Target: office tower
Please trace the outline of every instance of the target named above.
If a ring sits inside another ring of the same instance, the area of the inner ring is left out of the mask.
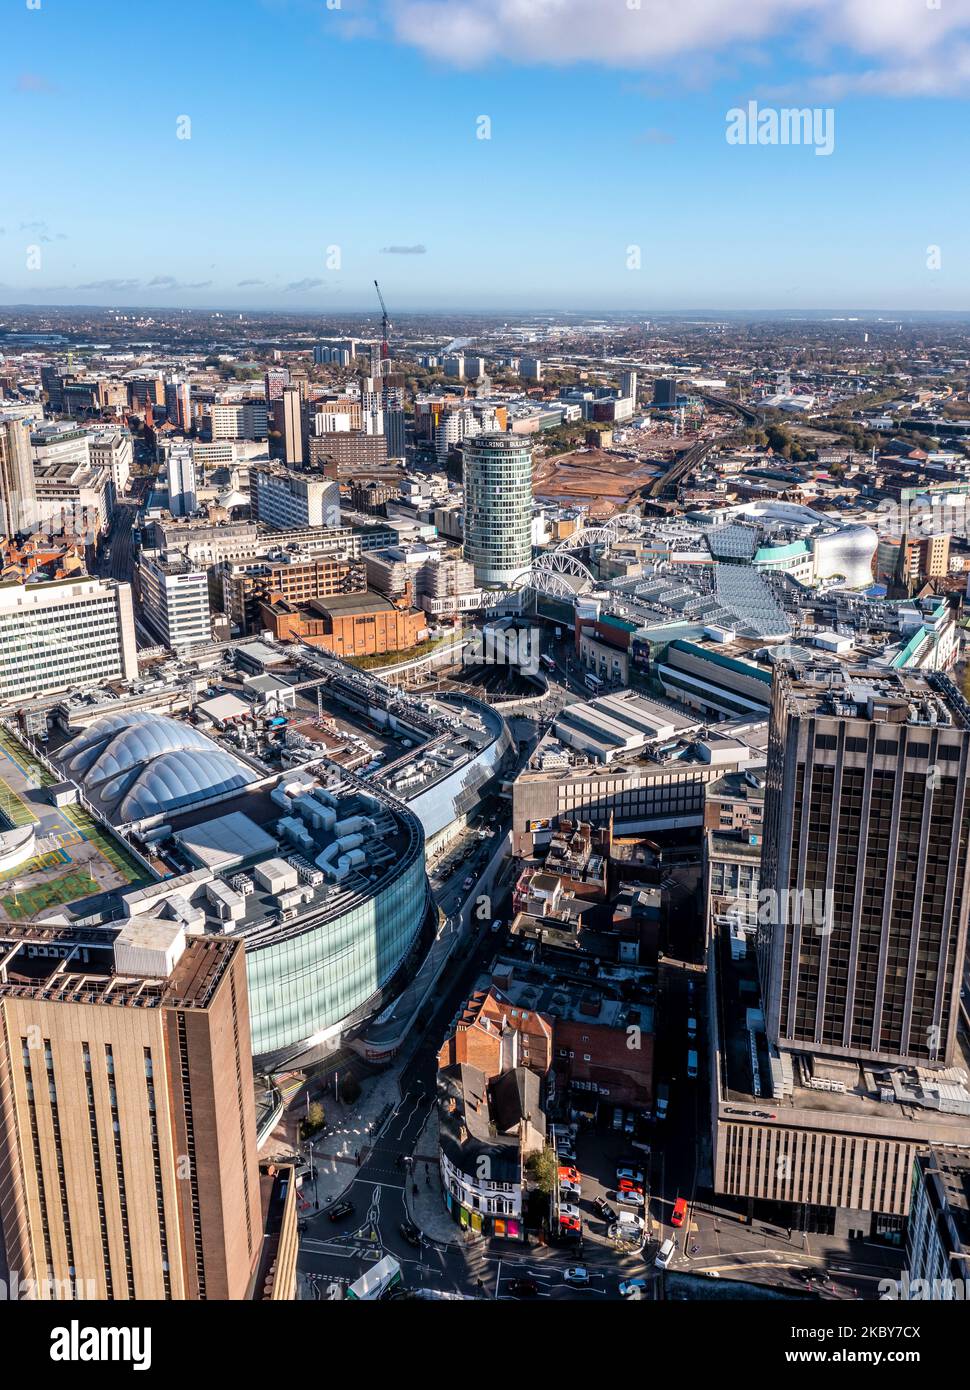
[[[628,370],[621,373],[620,386],[620,393],[621,397],[631,399],[636,405],[638,385],[638,375],[636,371]]]
[[[196,481],[196,473],[191,448],[185,445],[171,447],[166,465],[169,510],[174,517],[191,515],[197,508]]]
[[[143,551],[140,557],[138,575],[143,618],[169,648],[175,649],[209,642],[212,636],[211,613],[206,570],[196,568],[181,555],[166,560],[158,551]]]
[[[281,436],[280,445],[280,455],[286,464],[299,467],[304,459],[302,406],[301,393],[296,386],[285,386],[281,395],[273,404],[274,426]]]
[[[290,384],[290,372],[284,368],[274,368],[266,371],[264,377],[265,395],[266,401],[270,403],[279,400],[282,396],[285,389]]]
[[[520,367],[520,373],[523,378],[537,383],[542,381],[542,364],[541,360],[531,357],[522,357]]]
[[[29,425],[18,419],[2,419],[0,423],[0,521],[4,536],[9,537],[33,531],[37,523],[36,494]]]
[[[303,475],[260,470],[255,475],[254,499],[259,520],[275,529],[318,527],[338,527],[340,523],[340,500],[339,485],[336,481],[316,475]]]
[[[463,449],[464,504],[464,558],[474,566],[476,582],[486,587],[507,587],[531,565],[532,469],[532,449],[524,439],[495,433],[486,433],[464,442]]]
[[[759,967],[768,1038],[783,1051],[886,1063],[912,1062],[950,1065],[954,1059],[968,914],[967,859],[970,819],[967,784],[970,755],[970,708],[950,681],[939,673],[790,664],[776,670],[770,730],[758,936]]]
[[[663,408],[671,408],[676,404],[677,386],[676,379],[660,378],[654,381],[653,400],[652,405]]]
[[[444,374],[450,378],[458,380],[463,380],[465,375],[465,360],[463,355],[458,354],[445,357],[444,362]]]
[[[139,675],[130,585],[92,578],[78,578],[24,586],[13,584],[0,586],[0,703],[61,690],[96,685],[112,679],[134,679]]]
[[[168,422],[187,435],[191,430],[191,388],[188,382],[176,377],[167,383],[165,389],[165,403]]]
[[[42,1298],[213,1300],[246,1298],[259,1265],[262,1236],[246,971],[243,944],[220,937],[189,936],[177,922],[148,919],[120,927],[8,926],[0,930],[0,1212],[8,1266],[23,1280],[35,1279]]]

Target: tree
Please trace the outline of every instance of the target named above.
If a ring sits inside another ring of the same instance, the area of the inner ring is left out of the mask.
[[[308,1139],[321,1130],[325,1124],[325,1111],[323,1106],[319,1101],[310,1103],[308,1112],[301,1124],[302,1138]]]
[[[546,1147],[531,1154],[527,1160],[526,1166],[532,1180],[537,1189],[546,1195],[551,1195],[557,1184],[558,1174],[557,1161],[555,1151],[550,1147]]]

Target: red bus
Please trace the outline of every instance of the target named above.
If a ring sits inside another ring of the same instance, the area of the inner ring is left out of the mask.
[[[688,1206],[687,1200],[681,1197],[677,1199],[672,1212],[671,1222],[673,1226],[678,1227],[682,1225],[686,1217]]]

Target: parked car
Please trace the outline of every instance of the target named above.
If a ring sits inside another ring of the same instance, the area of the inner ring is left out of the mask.
[[[636,1122],[634,1114],[630,1112],[625,1115],[623,1126],[624,1132],[627,1134],[632,1134],[635,1132]]]
[[[339,1201],[328,1209],[327,1214],[331,1222],[335,1222],[354,1213],[355,1209],[354,1203],[350,1201]]]
[[[578,1206],[572,1203],[560,1201],[560,1214],[579,1220],[581,1219],[581,1212]]]
[[[579,1186],[575,1184],[561,1182],[559,1188],[559,1196],[560,1204],[577,1204],[581,1196],[581,1190]]]
[[[639,1208],[644,1205],[644,1200],[642,1192],[630,1191],[617,1189],[615,1196],[618,1203]]]
[[[624,1193],[633,1193],[643,1196],[643,1186],[628,1179],[624,1178],[619,1180],[617,1190]]]
[[[642,1185],[644,1181],[644,1173],[640,1168],[632,1165],[622,1165],[617,1167],[616,1172],[617,1179],[622,1180],[630,1180],[637,1185]]]
[[[589,1285],[591,1277],[588,1268],[581,1266],[567,1268],[563,1277],[565,1282],[573,1286],[582,1287]]]
[[[582,1227],[580,1218],[565,1214],[561,1210],[558,1220],[561,1234],[566,1233],[580,1235]]]
[[[615,1222],[617,1218],[617,1214],[614,1208],[602,1197],[596,1197],[593,1202],[594,1209],[606,1222]]]
[[[616,1131],[623,1129],[623,1112],[622,1107],[615,1107],[613,1112],[612,1121],[612,1128]]]
[[[629,1212],[621,1213],[621,1219],[611,1225],[608,1229],[609,1239],[631,1243],[638,1243],[642,1241],[645,1228],[645,1224],[641,1218]]]
[[[558,1175],[560,1183],[567,1182],[573,1183],[578,1185],[582,1179],[578,1169],[572,1165],[563,1165],[561,1164],[558,1169]]]

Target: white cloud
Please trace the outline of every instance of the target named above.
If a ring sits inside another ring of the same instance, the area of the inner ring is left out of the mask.
[[[681,63],[759,42],[784,41],[786,55],[815,70],[818,79],[842,91],[856,89],[893,94],[940,94],[965,88],[969,81],[967,56],[970,51],[970,0],[939,0],[939,9],[924,0],[640,0],[632,9],[627,0],[388,0],[396,36],[441,61],[469,68],[497,58],[504,62],[558,65],[587,62],[619,68],[662,68],[671,59]]]

